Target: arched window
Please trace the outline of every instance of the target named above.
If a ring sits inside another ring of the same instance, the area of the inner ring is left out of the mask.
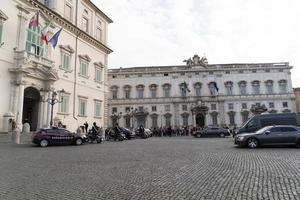
[[[218,90],[218,88],[216,82],[210,82],[208,85],[210,92],[211,95],[214,96],[217,94]]]
[[[144,85],[138,85],[137,87],[136,85],[137,93],[137,98],[144,98]]]
[[[156,98],[157,96],[157,85],[156,84],[152,84],[149,86],[150,94],[151,98]]]
[[[125,99],[127,99],[131,98],[131,86],[130,85],[126,85],[123,87],[124,91],[124,95]]]
[[[118,97],[118,86],[112,86],[111,89],[112,95],[112,99],[117,99]]]
[[[28,28],[27,31],[26,49],[27,52],[38,55],[39,56],[43,56],[44,54],[44,44],[42,40],[41,39],[41,26],[36,26],[34,27]]]
[[[187,127],[188,126],[188,122],[189,114],[188,113],[184,113],[180,116],[182,116],[182,125]]]
[[[282,94],[289,92],[287,90],[287,81],[285,80],[281,80],[278,82],[279,86],[279,92]]]
[[[271,80],[267,80],[266,82],[265,80],[266,92],[268,94],[273,94],[273,81]]]
[[[170,97],[171,95],[171,85],[166,83],[167,84],[165,84],[162,86],[163,88],[164,97]]]
[[[227,81],[226,83],[225,81],[226,95],[233,95],[233,82],[231,81]]]
[[[194,84],[195,94],[195,95],[199,97],[200,95],[201,97],[201,88],[202,84],[199,82],[198,82]]]
[[[247,85],[246,81],[241,81],[237,84],[239,85],[240,95],[246,95],[247,91],[246,90]]]
[[[256,80],[257,81],[253,81],[252,84],[252,94],[255,95],[259,95],[260,93],[260,82]]]
[[[185,83],[181,83],[179,86],[181,94],[182,97],[186,97],[187,96],[187,92],[189,91],[187,84],[184,82]]]

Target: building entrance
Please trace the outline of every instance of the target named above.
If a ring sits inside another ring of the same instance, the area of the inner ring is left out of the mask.
[[[37,89],[32,87],[29,87],[25,89],[24,93],[23,110],[22,123],[23,123],[27,121],[30,125],[30,131],[35,131],[37,128],[38,121],[39,105],[40,97],[40,93]]]
[[[198,113],[196,116],[196,125],[199,127],[204,127],[205,125],[205,117],[202,113]]]

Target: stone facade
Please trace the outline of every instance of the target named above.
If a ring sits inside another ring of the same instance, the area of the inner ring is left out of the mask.
[[[43,127],[48,127],[51,120],[51,109],[53,109],[53,123],[57,124],[60,120],[70,131],[74,131],[87,120],[91,125],[94,121],[103,126],[106,120],[104,114],[108,107],[104,97],[108,93],[107,76],[107,57],[112,51],[107,45],[107,26],[113,21],[107,16],[89,0],[72,1],[68,0],[18,0],[2,2],[0,12],[1,37],[0,58],[0,88],[2,92],[0,110],[0,132],[6,132],[8,128],[8,120],[14,117],[19,125],[27,120],[31,126],[31,131]],[[40,40],[41,29],[50,22],[48,37],[50,37],[62,28],[57,46],[54,50],[51,45]],[[29,22],[36,13],[39,13],[39,27],[29,28]],[[54,98],[59,101],[52,108],[50,103]]]
[[[299,114],[300,112],[300,87],[296,88],[294,88],[295,97],[296,101],[296,109]]]
[[[206,58],[201,58],[197,55],[184,61],[187,65],[169,66],[141,67],[110,69],[108,75],[110,91],[109,104],[109,120],[108,124],[111,126],[118,122],[121,126],[128,127],[136,127],[139,125],[143,125],[148,128],[154,127],[177,126],[204,126],[213,125],[235,127],[241,126],[254,112],[264,111],[271,112],[292,112],[296,111],[295,98],[293,91],[290,73],[291,67],[288,62],[274,63],[218,64],[208,64]]]

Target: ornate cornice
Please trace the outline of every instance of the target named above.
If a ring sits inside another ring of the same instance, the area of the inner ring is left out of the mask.
[[[90,35],[83,31],[79,28],[66,19],[64,19],[61,15],[47,7],[41,3],[36,0],[20,0],[23,2],[30,6],[31,6],[37,9],[45,15],[48,19],[48,20],[52,21],[56,23],[65,29],[69,31],[77,36],[82,39],[96,47],[102,50],[106,53],[109,54],[113,52],[111,49],[101,42],[97,40]],[[99,8],[98,11],[100,11]]]

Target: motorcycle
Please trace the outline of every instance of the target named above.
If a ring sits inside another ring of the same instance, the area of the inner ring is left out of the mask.
[[[122,132],[118,132],[116,133],[113,129],[109,129],[108,131],[107,129],[107,140],[111,140],[112,139],[116,141],[117,140],[122,141],[127,139],[125,134]]]
[[[86,142],[93,143],[94,143],[95,140],[97,143],[101,143],[103,140],[103,139],[99,133],[97,133],[99,132],[95,133],[90,129],[87,135],[86,136]]]

